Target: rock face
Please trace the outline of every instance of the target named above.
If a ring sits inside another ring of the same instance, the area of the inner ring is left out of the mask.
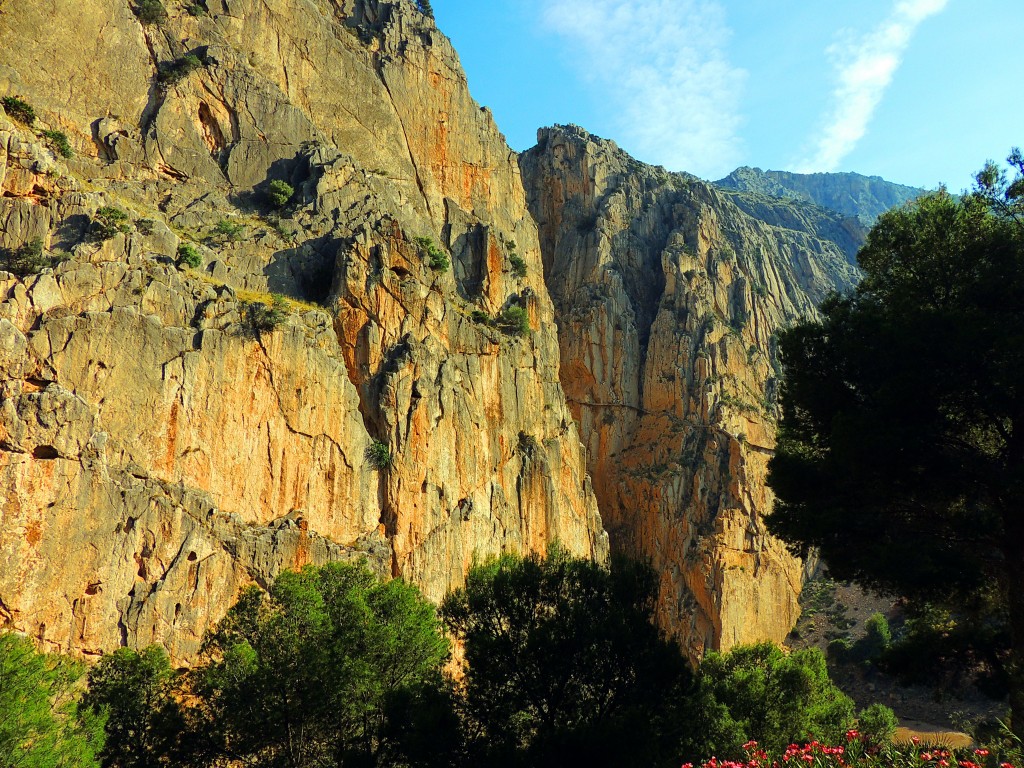
[[[172,0],[160,24],[143,24],[122,0],[56,0],[43,4],[0,0],[0,93],[29,100],[39,117],[32,127],[0,115],[0,249],[9,257],[38,241],[57,264],[37,274],[0,276],[0,624],[28,633],[48,648],[98,654],[121,644],[165,643],[177,661],[188,662],[207,627],[222,616],[241,587],[309,562],[366,557],[380,572],[410,578],[435,600],[460,583],[470,563],[502,551],[539,550],[556,540],[575,553],[603,559],[608,551],[577,428],[561,387],[553,306],[543,282],[540,246],[515,159],[487,111],[476,106],[450,43],[406,0],[208,0],[194,15]],[[282,211],[265,195],[272,180],[287,181],[295,195]],[[64,160],[41,132],[65,131],[76,154]],[[194,270],[174,265],[181,244],[193,247],[203,264]],[[99,232],[103,208],[128,214],[108,232]],[[268,306],[270,290],[287,296],[279,319]]]
[[[695,659],[705,651],[763,639],[783,640],[797,618],[802,566],[763,527],[773,501],[765,485],[766,462],[774,446],[778,364],[773,335],[778,328],[813,309],[829,290],[849,288],[858,276],[848,262],[848,249],[857,247],[856,232],[819,208],[724,191],[700,180],[640,164],[609,143],[573,126],[540,130],[537,145],[520,159],[530,207],[539,225],[545,272],[559,320],[563,384],[587,448],[588,465],[613,549],[650,560],[661,575],[660,622],[683,642]],[[829,237],[845,231],[842,244]]]
[[[870,227],[882,212],[922,196],[925,190],[887,181],[877,176],[870,177],[855,173],[824,173],[802,174],[779,171],[763,171],[757,168],[741,167],[714,184],[723,188],[812,203],[856,220],[863,226]]]

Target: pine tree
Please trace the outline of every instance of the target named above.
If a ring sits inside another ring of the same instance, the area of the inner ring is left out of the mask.
[[[430,18],[434,20],[434,13],[431,5],[430,0],[416,0],[418,9],[425,15]]]

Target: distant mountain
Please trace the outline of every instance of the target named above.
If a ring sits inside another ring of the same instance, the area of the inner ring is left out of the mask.
[[[882,212],[921,196],[926,190],[889,182],[877,176],[866,176],[855,173],[824,173],[802,174],[779,171],[763,171],[757,168],[741,167],[714,184],[722,188],[763,194],[783,198],[792,198],[814,203],[849,217],[856,217],[865,227],[870,227]]]

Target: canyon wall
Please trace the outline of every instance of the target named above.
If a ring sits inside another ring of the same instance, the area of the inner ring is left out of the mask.
[[[762,639],[783,640],[797,618],[802,566],[763,527],[773,499],[765,484],[766,465],[775,443],[779,367],[774,332],[796,318],[811,313],[830,290],[851,288],[858,276],[847,260],[858,243],[837,213],[773,197],[725,191],[686,174],[673,174],[635,161],[611,143],[572,126],[540,130],[537,145],[520,158],[530,206],[539,226],[545,272],[559,321],[563,385],[587,448],[588,465],[613,550],[650,561],[661,575],[659,620],[697,659],[706,651]]]
[[[167,18],[144,24],[123,0],[0,2],[0,93],[31,103],[37,119],[0,114],[0,249],[9,258],[41,244],[48,268],[0,275],[0,625],[30,634],[45,648],[95,655],[123,644],[165,643],[176,661],[187,661],[242,587],[312,561],[365,558],[379,573],[409,578],[435,600],[460,583],[469,564],[500,552],[542,550],[555,540],[576,554],[603,559],[608,550],[578,433],[559,380],[559,349],[551,300],[545,288],[536,226],[528,212],[518,166],[489,113],[471,100],[457,56],[435,25],[404,0],[211,0],[198,4],[167,1]],[[275,179],[295,189],[281,211],[266,194]],[[65,132],[74,155],[65,158],[46,130]],[[182,244],[200,255],[197,269],[176,262]],[[280,323],[253,321],[274,314],[271,292],[282,294]]]

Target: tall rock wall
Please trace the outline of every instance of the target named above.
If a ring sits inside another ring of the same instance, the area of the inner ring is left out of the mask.
[[[144,25],[122,0],[56,0],[43,4],[0,0],[0,95],[19,96],[33,104],[39,117],[32,127],[0,115],[0,246],[7,255],[39,239],[56,265],[36,275],[0,275],[0,624],[31,634],[47,647],[93,654],[124,644],[166,643],[175,659],[186,662],[243,585],[310,562],[366,557],[379,572],[411,578],[434,600],[458,585],[471,562],[504,551],[540,550],[556,540],[575,553],[603,559],[608,551],[577,428],[561,387],[553,305],[545,288],[537,228],[527,209],[518,165],[488,113],[473,101],[450,43],[407,0],[207,0],[198,16],[168,0],[166,21]],[[285,319],[274,329],[255,329],[250,320],[271,291],[286,295]],[[97,210],[113,206],[129,214],[122,233],[96,237]],[[530,330],[524,337],[487,320],[514,306],[525,310]],[[274,179],[287,181],[296,191],[286,210],[274,210],[265,193]],[[63,159],[41,130],[64,130],[75,154]],[[197,270],[174,264],[180,244],[190,244],[203,258]],[[449,271],[431,269],[429,251],[439,248],[451,263]],[[371,446],[391,457],[383,468],[368,459]]]
[[[849,217],[862,227],[871,227],[879,215],[889,209],[916,199],[926,192],[922,189],[893,183],[876,176],[870,177],[855,173],[819,173],[803,174],[781,171],[763,171],[757,168],[740,167],[714,184],[722,188],[812,203]]]
[[[613,549],[650,560],[661,575],[660,623],[682,641],[695,659],[705,651],[763,639],[783,640],[797,618],[802,566],[763,527],[773,501],[765,484],[766,462],[774,446],[778,363],[773,335],[783,325],[813,310],[830,290],[850,287],[857,277],[842,246],[830,237],[842,229],[842,219],[818,208],[725,192],[693,177],[640,164],[613,145],[573,126],[540,130],[537,145],[520,158],[531,211],[539,224],[545,272],[558,314],[563,385],[587,448],[588,464]]]

